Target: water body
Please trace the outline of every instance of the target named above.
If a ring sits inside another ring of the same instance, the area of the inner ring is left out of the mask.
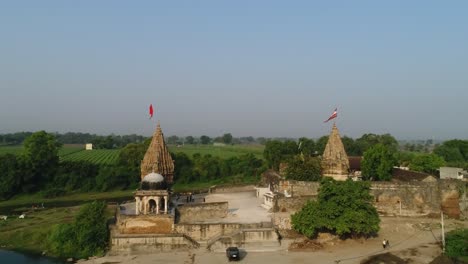
[[[57,260],[52,259],[40,256],[37,256],[28,254],[24,254],[11,251],[0,250],[0,263],[3,264],[16,264],[14,263],[21,264],[53,264],[64,263]]]

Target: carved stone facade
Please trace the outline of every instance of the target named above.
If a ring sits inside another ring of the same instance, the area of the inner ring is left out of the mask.
[[[326,146],[323,154],[321,163],[322,171],[323,176],[333,177],[336,180],[347,180],[349,173],[349,169],[350,167],[348,157],[345,151],[338,129],[335,124],[334,124]]]
[[[171,184],[173,183],[174,167],[174,162],[165,143],[163,133],[159,123],[158,122],[157,128],[152,137],[151,143],[150,144],[141,163],[141,180],[147,175],[152,172],[157,173],[163,176],[166,183]]]

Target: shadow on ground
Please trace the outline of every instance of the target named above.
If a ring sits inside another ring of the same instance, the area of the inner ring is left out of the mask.
[[[385,254],[381,254],[373,256],[361,262],[361,264],[379,264],[383,263],[388,264],[404,264],[408,263],[404,260],[390,253],[383,253]]]

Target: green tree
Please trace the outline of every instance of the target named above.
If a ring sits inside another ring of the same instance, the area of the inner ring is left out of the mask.
[[[0,198],[7,199],[13,195],[17,193],[20,188],[22,174],[27,172],[22,170],[21,161],[20,162],[21,157],[18,157],[12,154],[8,154],[0,156]]]
[[[233,136],[229,133],[225,133],[222,137],[222,142],[226,144],[231,144],[233,139]]]
[[[289,162],[286,170],[285,175],[287,179],[302,181],[317,181],[321,179],[321,169],[320,160],[315,157],[296,155]]]
[[[443,166],[445,165],[445,163],[444,159],[437,155],[433,154],[425,154],[421,155],[416,155],[411,162],[410,161],[409,167],[411,170],[429,173],[434,174],[436,174],[438,169]]]
[[[378,135],[370,133],[369,134],[365,134],[363,135],[355,141],[356,147],[355,145],[356,150],[360,153],[364,153],[370,148],[378,144],[381,144],[393,151],[396,151],[398,148],[398,142],[394,137],[389,134]]]
[[[319,154],[322,155],[325,149],[326,145],[328,141],[329,136],[323,136],[319,138],[316,143],[316,149]]]
[[[271,140],[266,142],[264,151],[263,155],[267,162],[269,167],[278,170],[279,168],[279,164],[282,162],[292,158],[295,155],[299,153],[298,146],[296,142],[292,141],[288,141],[284,142],[284,143],[278,140]]]
[[[45,131],[40,131],[35,133],[34,133],[24,141],[24,150],[23,155],[30,168],[30,173],[24,175],[22,184],[23,190],[28,192],[35,190],[40,186],[45,184],[53,179],[54,176],[59,163],[58,151],[61,144],[56,141],[54,135],[46,133]]]
[[[348,156],[358,156],[362,155],[362,153],[360,149],[352,138],[345,136],[343,137],[342,138],[342,142],[344,146],[346,152]]]
[[[298,144],[299,152],[307,156],[312,156],[318,154],[317,152],[316,154],[316,145],[314,141],[314,140],[303,137],[299,139]]]
[[[204,145],[210,144],[211,142],[211,138],[205,135],[202,135],[200,138],[200,143]]]
[[[187,136],[185,139],[185,143],[190,144],[194,144],[195,142],[195,138],[192,136]]]
[[[468,255],[468,229],[464,228],[466,229],[457,229],[449,232],[446,236],[446,254],[450,257],[456,258],[461,257],[467,257]]]
[[[392,170],[396,163],[395,152],[390,148],[380,143],[376,145],[369,148],[364,154],[361,166],[363,179],[368,180],[375,180],[379,181],[386,180],[390,180],[392,175]]]
[[[105,214],[106,204],[103,202],[94,201],[94,202],[84,205],[80,210],[73,223],[71,224],[61,224],[55,227],[47,239],[49,250],[54,254],[60,257],[86,258],[90,256],[99,255],[103,254],[107,246],[109,238],[109,233]]]
[[[444,158],[445,161],[450,162],[461,162],[468,161],[468,141],[464,140],[449,140],[438,146],[434,149],[434,153]]]
[[[372,203],[372,197],[370,194],[370,182],[357,182],[349,180],[345,181],[336,181],[330,178],[324,177],[321,182],[317,201],[310,201],[298,212],[291,216],[292,224],[294,229],[310,238],[315,237],[319,231],[327,231],[339,235],[340,237],[359,236],[366,236],[375,235],[379,230],[380,219],[376,210]]]

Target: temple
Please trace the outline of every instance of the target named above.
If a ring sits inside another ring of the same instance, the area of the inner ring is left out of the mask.
[[[345,180],[348,178],[350,165],[349,164],[349,160],[343,145],[338,129],[335,124],[334,124],[322,157],[321,168],[322,166],[322,175],[325,176],[334,178],[336,180]]]
[[[174,163],[169,152],[164,140],[164,137],[159,122],[153,136],[149,146],[141,163],[141,180],[140,187],[135,194],[136,205],[135,206],[135,215],[144,214],[167,214],[170,201],[170,194],[169,189],[173,181],[174,167]]]

